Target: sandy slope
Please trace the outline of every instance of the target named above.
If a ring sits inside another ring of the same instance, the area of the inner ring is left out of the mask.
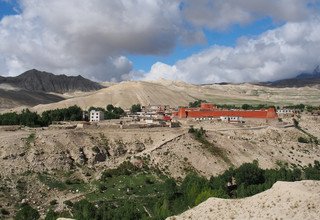
[[[150,82],[138,81],[133,81],[123,82],[116,84],[108,84],[108,88],[102,89],[96,92],[86,94],[84,93],[77,97],[71,98],[67,100],[56,103],[45,105],[40,105],[33,108],[33,110],[41,112],[45,110],[56,108],[62,108],[74,105],[78,105],[86,109],[92,106],[100,107],[104,107],[108,104],[112,104],[124,108],[128,108],[137,103],[144,105],[156,105],[163,104],[175,107],[185,105],[196,99],[204,99],[211,102],[219,104],[236,104],[240,105],[245,103],[250,104],[274,104],[278,105],[306,103],[304,104],[320,105],[319,88],[314,87],[292,88],[273,88],[248,84],[208,85],[194,85],[183,82],[166,80],[159,80]]]
[[[93,94],[83,97],[78,97],[60,102],[49,105],[40,105],[33,108],[34,110],[39,112],[50,109],[55,108],[61,108],[77,104],[82,108],[87,109],[92,106],[102,107],[106,107],[106,105],[112,103],[113,105],[120,106],[124,108],[130,108],[134,104],[139,103],[143,105],[169,105],[175,107],[181,105],[186,105],[194,99],[185,94],[178,91],[173,90],[169,87],[157,84],[146,82],[123,82],[104,89],[100,90]]]
[[[201,220],[210,219],[298,219],[311,220],[320,218],[320,181],[301,181],[299,182],[277,182],[271,189],[251,197],[242,199],[230,200],[214,198],[209,199],[193,209],[189,210],[178,216],[167,218],[171,220],[188,219],[203,219]]]

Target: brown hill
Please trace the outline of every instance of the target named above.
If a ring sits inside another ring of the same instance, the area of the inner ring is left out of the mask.
[[[63,101],[57,103],[46,105],[40,105],[33,108],[33,110],[41,112],[42,111],[54,108],[62,108],[74,105],[79,105],[82,109],[87,109],[92,106],[101,107],[106,107],[107,104],[112,103],[113,105],[120,106],[124,108],[130,108],[134,104],[139,103],[143,105],[169,105],[174,107],[181,105],[187,105],[191,101],[195,99],[183,92],[178,91],[166,86],[159,84],[148,82],[136,82],[123,82],[98,91],[94,93],[87,96],[79,97],[74,98]]]
[[[249,84],[241,84],[235,85],[231,84],[225,85],[194,85],[182,82],[162,80],[148,82],[140,81],[130,81],[111,85],[107,88],[91,93],[88,95],[84,94],[80,97],[73,98],[53,104],[36,106],[34,110],[39,112],[54,108],[62,108],[74,105],[78,105],[83,108],[87,109],[92,106],[100,107],[104,107],[108,104],[112,104],[124,108],[128,108],[137,103],[144,105],[150,105],[166,104],[175,107],[188,105],[188,102],[200,99],[219,104],[234,104],[238,105],[247,104],[267,104],[276,105],[299,104],[301,103],[315,105],[320,105],[320,92],[318,88],[309,87],[295,88],[274,88]]]
[[[168,220],[191,219],[261,219],[311,219],[319,219],[320,211],[320,206],[319,202],[320,196],[320,181],[301,181],[299,182],[278,182],[269,190],[248,198],[229,200],[225,199],[211,198],[192,209],[185,212],[178,216],[168,218]]]

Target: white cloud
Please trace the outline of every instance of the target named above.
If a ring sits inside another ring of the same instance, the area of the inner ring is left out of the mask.
[[[198,54],[193,55],[186,59],[178,61],[175,65],[171,66],[161,63],[157,63],[152,67],[150,72],[146,74],[144,79],[150,80],[151,79],[165,78],[186,81],[196,83],[231,82],[258,81],[262,81],[275,80],[288,77],[292,77],[304,71],[312,71],[313,68],[320,63],[320,18],[316,17],[308,21],[292,23],[288,23],[281,27],[266,32],[254,39],[248,39],[244,38],[240,40],[237,46],[233,47],[228,47],[214,46]]]
[[[169,53],[176,43],[180,30],[180,14],[178,1],[154,0],[140,0],[130,1],[122,0],[116,1],[94,0],[54,0],[50,1],[42,0],[21,0],[21,6],[22,14],[13,16],[8,16],[2,19],[0,25],[0,59],[1,69],[5,71],[10,75],[16,75],[30,68],[37,68],[58,73],[77,74],[82,74],[98,80],[121,80],[121,75],[129,73],[132,68],[132,63],[122,54],[164,54]]]
[[[0,74],[17,75],[29,69],[34,68],[51,72],[77,75],[81,74],[94,80],[117,80],[130,79],[137,75],[133,70],[133,64],[125,55],[164,55],[170,53],[178,42],[186,44],[202,43],[205,41],[204,28],[215,29],[225,29],[234,24],[245,24],[263,16],[269,16],[281,22],[307,20],[313,13],[307,5],[319,0],[196,0],[114,0],[19,0],[21,14],[4,17],[0,22]],[[235,48],[228,48],[215,46],[201,53],[179,62],[174,67],[159,63],[154,65],[148,77],[153,77],[167,73],[166,77],[177,78],[183,78],[188,81],[217,81],[230,78],[235,81],[240,81],[245,78],[242,72],[249,73],[248,67],[255,71],[259,66],[261,72],[268,70],[260,66],[266,63],[260,57],[264,57],[271,62],[268,66],[272,66],[276,70],[286,55],[300,52],[298,48],[292,47],[284,48],[279,46],[280,42],[271,41],[274,45],[261,42],[256,44],[257,40],[241,39],[239,45]],[[290,45],[291,40],[297,46],[296,41],[301,37],[305,38],[304,33],[290,29],[285,39],[286,45]],[[269,55],[278,50],[280,55],[271,59]],[[260,79],[248,74],[249,79]],[[308,37],[317,39],[317,33]],[[217,71],[213,76],[212,70]],[[285,30],[281,34],[285,37]],[[242,57],[236,54],[247,55]],[[279,40],[284,40],[274,36]]]

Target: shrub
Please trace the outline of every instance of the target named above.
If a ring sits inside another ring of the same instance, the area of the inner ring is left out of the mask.
[[[50,200],[50,205],[53,206],[58,204],[57,200],[52,200],[51,202]]]
[[[301,136],[302,137],[298,137],[298,142],[301,143],[309,143],[310,142],[309,139],[306,138]]]
[[[0,216],[3,215],[10,215],[10,212],[7,210],[3,208],[1,208],[0,211],[1,215]]]
[[[132,112],[130,113],[134,113],[141,112],[142,111],[141,106],[140,104],[136,104],[132,105],[130,111]]]
[[[36,220],[40,218],[40,216],[37,210],[33,209],[29,204],[23,204],[20,209],[17,213],[15,217],[15,220]]]
[[[58,214],[56,213],[51,209],[50,209],[46,215],[45,220],[56,220],[58,218]]]
[[[239,185],[243,184],[247,186],[247,185],[251,185],[264,183],[265,180],[264,175],[264,171],[260,168],[259,168],[257,163],[244,163],[236,170],[235,177],[237,185]]]
[[[73,207],[74,204],[69,200],[65,200],[67,201],[62,202],[69,207]]]
[[[86,200],[82,200],[74,204],[73,208],[74,218],[77,219],[95,219],[96,212],[97,210],[94,205]]]

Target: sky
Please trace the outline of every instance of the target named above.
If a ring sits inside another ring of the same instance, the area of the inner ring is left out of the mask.
[[[320,0],[116,0],[8,0],[0,0],[0,76],[16,76],[30,69],[36,69],[57,74],[79,75],[98,81],[149,80],[166,79],[183,81],[191,83],[246,82],[271,81],[295,76],[303,72],[311,72],[320,62]]]

